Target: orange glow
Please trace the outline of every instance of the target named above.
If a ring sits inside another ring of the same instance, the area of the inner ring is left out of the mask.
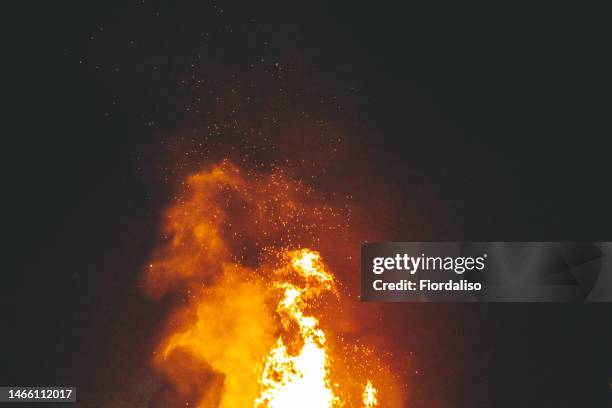
[[[184,192],[166,212],[163,228],[163,241],[154,254],[144,276],[143,286],[153,298],[170,297],[178,306],[167,322],[154,355],[154,364],[173,386],[164,399],[165,406],[188,406],[230,408],[245,407],[268,408],[401,406],[401,396],[392,373],[377,357],[375,352],[363,344],[348,344],[337,327],[354,327],[350,316],[343,312],[343,287],[317,250],[324,237],[330,242],[340,241],[349,228],[348,211],[335,209],[302,183],[292,179],[278,168],[266,173],[243,171],[228,160],[187,177]],[[379,390],[374,388],[369,377],[375,374]]]

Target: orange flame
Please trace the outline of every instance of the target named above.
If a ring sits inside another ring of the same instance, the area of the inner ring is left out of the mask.
[[[163,230],[165,242],[156,251],[144,277],[145,288],[154,298],[174,293],[181,305],[171,317],[154,357],[155,366],[171,381],[173,391],[165,396],[165,405],[231,408],[242,407],[271,408],[298,407],[378,406],[378,392],[367,378],[373,370],[379,373],[385,388],[386,406],[399,406],[398,391],[389,370],[364,346],[347,346],[339,333],[329,333],[329,317],[322,313],[330,298],[340,299],[338,281],[323,262],[319,252],[305,248],[320,245],[323,238],[329,236],[337,241],[348,228],[347,213],[335,209],[316,197],[312,190],[286,176],[279,168],[267,174],[243,171],[226,160],[218,165],[190,176],[186,183],[187,191],[167,212]]]
[[[261,378],[262,390],[261,395],[255,402],[256,407],[280,408],[285,407],[331,407],[340,401],[331,389],[329,377],[329,360],[324,332],[318,327],[318,320],[314,317],[305,315],[304,310],[308,301],[321,290],[334,290],[334,277],[325,271],[318,253],[305,249],[287,253],[293,270],[305,279],[305,285],[301,287],[285,282],[275,283],[275,287],[283,289],[284,295],[277,308],[279,314],[282,318],[283,327],[288,328],[292,323],[296,323],[302,345],[297,355],[290,355],[281,336],[269,354],[264,365]]]

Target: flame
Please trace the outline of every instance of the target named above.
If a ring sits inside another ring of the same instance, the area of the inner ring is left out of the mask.
[[[335,315],[341,313],[341,286],[315,247],[323,245],[333,252],[348,228],[348,214],[318,199],[311,189],[277,169],[267,173],[243,171],[228,160],[187,177],[185,191],[166,212],[162,243],[155,252],[144,276],[144,287],[152,297],[170,296],[178,307],[168,320],[153,357],[154,364],[173,386],[160,396],[162,406],[170,406],[283,408],[359,406],[374,407],[384,400],[384,406],[401,406],[401,397],[390,371],[366,345],[348,344],[341,333],[331,331]],[[368,378],[375,371],[385,393],[378,393]],[[351,317],[343,313],[343,322]]]
[[[255,407],[281,408],[286,407],[331,407],[338,403],[339,399],[331,389],[329,377],[329,366],[330,362],[326,345],[325,333],[318,327],[319,323],[315,317],[306,315],[304,310],[309,300],[321,290],[335,290],[333,276],[324,270],[319,253],[306,249],[287,252],[292,269],[306,280],[303,287],[284,282],[275,283],[275,287],[283,289],[283,297],[278,305],[277,310],[282,319],[283,328],[288,329],[293,323],[297,324],[297,330],[302,346],[296,355],[290,355],[281,336],[275,346],[270,352],[263,367],[261,379],[262,389],[261,395],[255,402]]]
[[[363,403],[365,408],[369,408],[376,407],[378,404],[377,394],[377,390],[375,389],[370,381],[368,381],[364,389],[363,394]]]

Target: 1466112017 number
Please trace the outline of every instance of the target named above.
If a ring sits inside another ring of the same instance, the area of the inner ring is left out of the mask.
[[[0,402],[21,401],[26,402],[44,402],[42,401],[51,402],[76,402],[76,389],[73,387],[0,387]]]
[[[71,389],[29,389],[14,389],[9,390],[9,398],[12,399],[70,399],[71,393],[74,391]]]

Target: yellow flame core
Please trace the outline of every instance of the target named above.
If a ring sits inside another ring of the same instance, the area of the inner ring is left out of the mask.
[[[363,400],[364,406],[365,408],[369,408],[376,407],[378,404],[378,400],[376,394],[377,394],[377,390],[375,389],[370,381],[368,381],[364,389],[363,394]]]
[[[340,403],[339,397],[335,395],[330,385],[329,374],[330,361],[327,350],[325,333],[319,328],[319,322],[315,317],[306,315],[304,311],[307,301],[321,292],[327,290],[336,290],[333,276],[325,270],[318,253],[305,249],[287,252],[293,272],[297,273],[306,283],[301,286],[286,282],[276,283],[275,287],[283,290],[283,296],[277,307],[284,329],[288,330],[291,325],[297,325],[298,340],[301,345],[296,355],[290,353],[282,337],[278,338],[275,346],[269,353],[263,365],[261,377],[261,395],[255,402],[255,407],[279,408],[292,407],[333,407]]]

